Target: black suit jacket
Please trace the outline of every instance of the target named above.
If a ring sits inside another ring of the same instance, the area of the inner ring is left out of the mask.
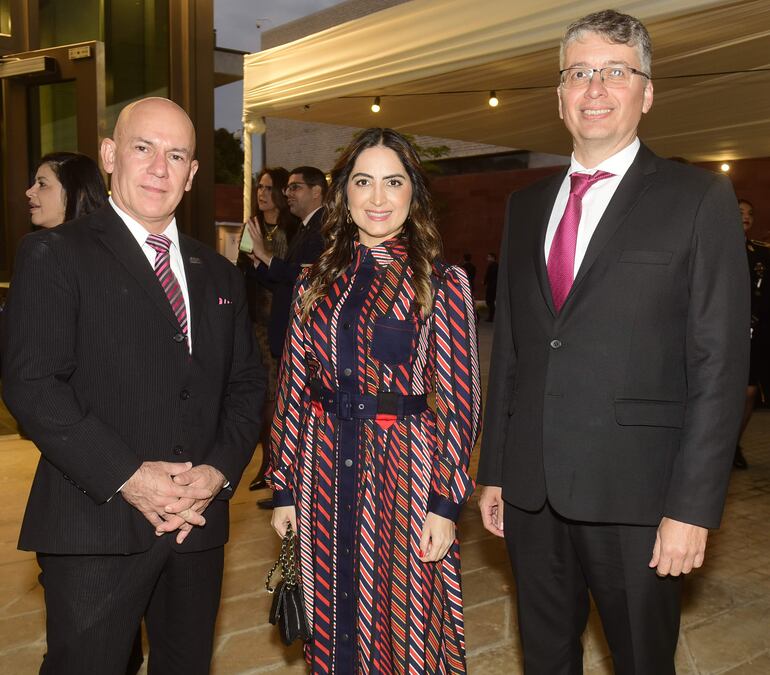
[[[324,245],[321,229],[326,211],[322,206],[311,218],[305,227],[301,225],[289,245],[285,259],[273,257],[269,268],[261,262],[255,269],[253,273],[259,281],[273,292],[271,312],[268,324],[268,338],[272,355],[277,358],[281,356],[289,319],[290,309],[294,286],[303,266],[314,263],[323,251]]]
[[[259,431],[259,414],[265,383],[248,315],[242,276],[228,261],[198,242],[182,235],[180,241],[190,299],[192,355],[188,350],[165,294],[139,245],[114,210],[107,206],[84,218],[26,236],[20,246],[4,319],[3,344],[3,396],[12,413],[41,452],[22,527],[19,546],[23,549],[62,554],[117,554],[147,550],[156,538],[152,526],[116,492],[144,461],[207,463],[221,470],[232,486],[222,491],[205,512],[207,525],[193,530],[179,551],[201,550],[224,544],[228,535],[228,499],[255,449]]]
[[[740,220],[732,187],[723,176],[659,158],[642,146],[597,226],[562,312],[555,313],[543,254],[546,227],[564,172],[510,197],[502,247],[492,361],[478,479],[481,484],[502,486],[505,500],[525,510],[538,510],[547,498],[558,513],[580,521],[655,525],[664,516],[710,528],[719,525],[745,396],[749,339],[749,289]]]

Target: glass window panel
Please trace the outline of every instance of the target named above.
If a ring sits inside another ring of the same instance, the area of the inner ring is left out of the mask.
[[[11,0],[0,0],[0,35],[7,36],[11,36],[12,32],[11,15]]]
[[[144,96],[169,96],[169,0],[54,0],[39,0],[40,16],[40,47],[47,47],[101,39],[105,44],[107,128],[112,128],[119,112],[128,102]]]
[[[118,113],[129,101],[145,96],[169,96],[169,0],[106,0],[105,5],[105,38],[107,80],[106,84],[107,104],[107,128],[112,128]]]
[[[74,80],[29,87],[29,134],[30,164],[34,165],[43,155],[56,151],[77,151],[76,92]]]
[[[74,2],[70,0],[39,0],[39,15],[40,47],[44,48],[93,40],[103,40],[103,0],[78,0]]]

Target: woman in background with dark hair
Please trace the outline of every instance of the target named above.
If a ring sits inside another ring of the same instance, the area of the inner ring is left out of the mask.
[[[29,201],[30,217],[34,226],[50,228],[94,211],[107,203],[107,191],[96,162],[86,155],[69,152],[55,152],[46,155],[38,162],[33,183],[25,193]]]
[[[278,365],[270,350],[267,327],[271,311],[272,299],[271,289],[260,284],[253,272],[253,257],[241,252],[237,266],[245,273],[250,313],[268,377],[268,382],[262,414],[262,436],[260,441],[263,454],[260,469],[248,488],[254,490],[266,488],[265,475],[268,463],[270,426],[274,412]],[[257,179],[257,211],[250,221],[259,228],[268,251],[273,255],[283,258],[287,254],[289,242],[298,228],[299,220],[290,212],[284,193],[289,177],[288,171],[282,167],[263,168]]]
[[[358,136],[333,168],[324,231],[328,247],[313,266],[305,270],[298,283],[284,351],[272,435],[269,480],[274,490],[273,527],[283,537],[289,524],[298,535],[303,596],[312,636],[304,653],[313,673],[404,672],[461,674],[466,672],[459,548],[454,525],[462,506],[474,489],[467,465],[479,431],[480,391],[474,305],[465,271],[441,262],[441,242],[435,224],[426,178],[414,149],[403,136],[390,129],[368,129]],[[429,393],[435,395],[435,412],[426,405]]]

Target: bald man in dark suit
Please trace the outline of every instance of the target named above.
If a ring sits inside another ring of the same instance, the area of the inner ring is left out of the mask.
[[[228,502],[255,447],[259,429],[258,417],[265,383],[248,316],[242,276],[226,259],[177,231],[174,211],[197,171],[194,128],[185,112],[169,100],[151,97],[132,104],[121,112],[113,137],[102,142],[101,161],[112,178],[111,204],[83,218],[23,238],[3,322],[3,397],[41,454],[22,525],[19,547],[38,553],[47,611],[47,652],[40,673],[123,675],[140,622],[144,616],[150,644],[149,673],[187,675],[208,673],[223,570],[223,546],[228,537]]]

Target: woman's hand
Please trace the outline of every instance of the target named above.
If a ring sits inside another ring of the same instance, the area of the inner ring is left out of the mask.
[[[255,216],[248,220],[246,224],[253,243],[253,249],[250,256],[257,265],[260,261],[269,266],[270,262],[272,256],[266,250],[260,226]]]
[[[455,523],[451,519],[445,518],[429,511],[424,522],[421,536],[419,556],[422,562],[436,562],[444,558],[455,540]]]
[[[272,514],[271,525],[282,539],[286,534],[287,528],[290,523],[293,532],[297,533],[296,511],[296,507],[292,505],[291,506],[275,507]]]

